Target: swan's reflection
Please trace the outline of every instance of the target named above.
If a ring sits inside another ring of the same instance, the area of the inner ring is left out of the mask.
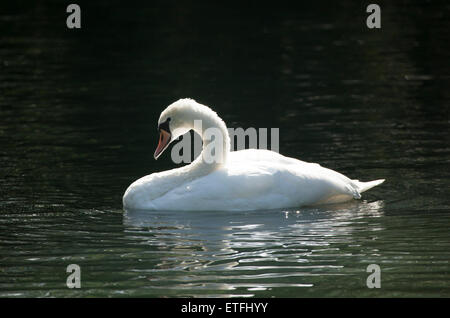
[[[229,291],[239,289],[249,292],[280,287],[310,287],[314,285],[312,276],[339,275],[344,265],[340,260],[345,256],[357,254],[354,249],[358,247],[358,234],[383,230],[383,225],[375,220],[383,214],[383,201],[368,202],[356,201],[344,204],[315,208],[269,211],[235,212],[203,211],[199,212],[173,211],[153,211],[131,210],[125,211],[123,221],[128,238],[142,245],[152,261],[147,268],[138,271],[152,274],[154,284],[169,278],[174,289],[200,289]]]

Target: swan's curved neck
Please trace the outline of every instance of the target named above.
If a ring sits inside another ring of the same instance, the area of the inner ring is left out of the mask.
[[[194,120],[192,129],[201,136],[203,143],[202,153],[188,166],[191,174],[195,174],[197,176],[205,175],[225,165],[230,151],[230,139],[226,125],[222,119],[213,111],[206,112],[201,112],[197,114],[197,119]]]
[[[192,129],[201,136],[203,143],[203,148],[201,154],[190,164],[182,167],[169,170],[150,175],[152,188],[148,194],[148,199],[154,199],[162,196],[169,191],[173,189],[175,184],[178,188],[186,183],[211,173],[226,164],[228,155],[230,151],[230,140],[227,128],[223,120],[219,118],[217,114],[207,107],[202,105],[197,104],[190,107],[188,112],[184,116],[181,130],[186,132]]]

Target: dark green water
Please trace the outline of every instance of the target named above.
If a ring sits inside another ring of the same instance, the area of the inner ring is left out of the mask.
[[[327,297],[450,297],[450,229],[449,170],[450,38],[448,2],[377,2],[382,7],[382,30],[369,30],[365,24],[367,3],[327,4],[321,1],[289,7],[259,7],[258,3],[244,7],[215,4],[185,4],[165,2],[128,5],[114,1],[79,2],[82,13],[82,29],[66,29],[66,3],[55,1],[1,3],[0,9],[0,297],[190,296]],[[166,153],[156,162],[152,157],[157,142],[156,127],[160,111],[180,97],[191,97],[214,108],[230,127],[280,127],[280,152],[285,155],[317,163],[363,181],[384,178],[388,181],[364,194],[362,200],[340,205],[292,210],[241,212],[123,212],[121,198],[127,186],[140,176],[175,167]],[[77,263],[81,268],[81,289],[66,288],[66,266]],[[366,283],[368,264],[378,264],[381,269],[381,289],[368,289]]]

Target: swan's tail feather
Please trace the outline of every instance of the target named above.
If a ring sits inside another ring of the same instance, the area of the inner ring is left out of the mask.
[[[378,185],[382,184],[385,180],[386,179],[378,179],[380,180],[376,180],[367,182],[361,182],[357,180],[353,180],[353,181],[356,185],[359,192],[361,193],[366,191]]]

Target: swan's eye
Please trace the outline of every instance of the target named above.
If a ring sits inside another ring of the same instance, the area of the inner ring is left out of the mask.
[[[167,120],[167,122],[170,122],[171,121],[171,117],[168,117]]]

